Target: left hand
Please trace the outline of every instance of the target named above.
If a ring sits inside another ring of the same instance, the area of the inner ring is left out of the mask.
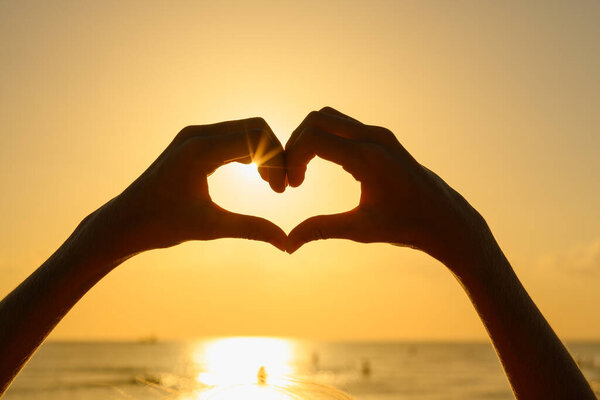
[[[265,121],[261,117],[206,125],[185,127],[147,170],[122,193],[97,211],[102,218],[90,217],[94,224],[102,224],[100,229],[110,242],[106,249],[118,249],[116,257],[127,257],[145,250],[168,247],[190,240],[208,240],[220,238],[242,238],[265,241],[284,251],[287,235],[277,226],[264,218],[233,213],[221,208],[210,199],[207,177],[219,167],[230,162],[257,163],[260,175],[277,192],[284,192],[286,184],[286,179],[283,150],[282,146]]]

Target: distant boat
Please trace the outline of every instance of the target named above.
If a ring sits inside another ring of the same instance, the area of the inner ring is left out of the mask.
[[[361,366],[361,372],[362,376],[366,378],[370,376],[372,371],[371,372],[371,367],[370,363],[368,359],[364,359]]]
[[[317,352],[313,352],[311,355],[311,364],[314,371],[318,371],[319,369],[319,355]]]
[[[151,335],[147,337],[138,338],[136,342],[139,344],[154,344],[158,342],[158,338],[154,335]]]

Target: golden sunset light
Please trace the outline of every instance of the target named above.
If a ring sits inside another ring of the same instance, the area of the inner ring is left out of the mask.
[[[374,1],[0,0],[0,357],[0,396],[2,400],[129,399],[157,400],[256,399],[334,399],[397,400],[550,398],[593,399],[600,391],[600,2],[592,0],[556,1]]]

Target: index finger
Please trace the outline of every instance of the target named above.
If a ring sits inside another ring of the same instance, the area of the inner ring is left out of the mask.
[[[297,128],[293,132],[290,138],[286,144],[286,149],[297,141],[302,131],[308,127],[319,129],[346,138],[356,140],[364,140],[369,138],[364,131],[364,125],[357,121],[346,118],[342,118],[339,116],[321,111],[311,111],[305,118]]]
[[[325,107],[318,111],[314,111],[309,114],[292,134],[286,145],[286,148],[297,140],[301,132],[307,127],[312,127],[353,140],[380,144],[396,148],[400,144],[394,134],[389,130],[379,126],[367,125],[330,107]]]
[[[215,165],[211,171],[222,165],[235,161],[244,162],[254,161],[260,169],[268,169],[269,173],[261,175],[271,186],[276,192],[283,192],[285,188],[285,163],[283,147],[270,128],[261,118],[257,124],[254,118],[251,124],[249,120],[231,121],[224,127],[225,133],[216,129],[213,135],[199,136],[192,137],[188,140],[197,142],[201,149],[201,153]]]
[[[288,182],[291,186],[296,187],[300,185],[304,179],[306,166],[313,157],[317,156],[340,165],[358,179],[358,173],[363,152],[362,143],[350,140],[346,138],[310,127],[306,127],[298,136],[297,140],[286,149],[286,162]]]

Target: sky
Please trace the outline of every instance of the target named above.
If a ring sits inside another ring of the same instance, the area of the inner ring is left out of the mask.
[[[283,144],[309,111],[330,105],[366,123],[388,127],[412,155],[458,190],[485,218],[521,280],[560,337],[567,340],[600,339],[600,112],[600,3],[593,1],[482,2],[478,1],[221,1],[58,1],[0,0],[0,298],[7,294],[51,255],[84,217],[116,195],[145,170],[183,126],[258,116],[265,118]],[[285,336],[327,340],[484,340],[487,335],[461,287],[442,264],[422,253],[385,244],[361,244],[340,240],[312,242],[291,256],[260,242],[225,239],[191,243],[138,255],[113,271],[82,299],[50,335],[57,340],[134,339],[153,335],[165,340],[227,335]],[[223,208],[267,217],[287,231],[310,215],[348,210],[358,204],[360,185],[339,167],[318,159],[310,163],[305,184],[281,195],[271,192],[267,184],[234,165],[222,167],[209,180],[211,196]]]

